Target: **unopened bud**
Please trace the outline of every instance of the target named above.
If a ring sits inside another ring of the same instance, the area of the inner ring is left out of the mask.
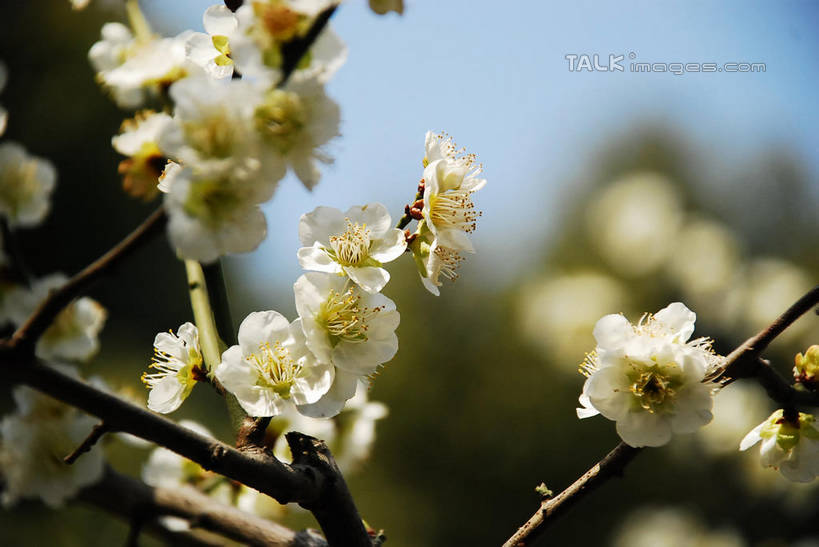
[[[819,376],[819,345],[812,345],[806,350],[805,354],[799,353],[795,356],[795,365],[793,371],[794,377],[796,381],[804,384],[812,389],[816,387],[815,385]]]

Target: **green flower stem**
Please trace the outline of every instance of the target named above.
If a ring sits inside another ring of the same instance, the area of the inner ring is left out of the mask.
[[[223,344],[219,337],[211,305],[205,277],[202,267],[197,261],[185,260],[185,265],[188,281],[190,299],[195,323],[199,332],[199,336],[202,353],[209,377],[212,377],[213,372],[221,360],[221,351]]]

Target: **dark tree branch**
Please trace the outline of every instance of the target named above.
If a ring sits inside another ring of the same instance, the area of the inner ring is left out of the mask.
[[[167,219],[164,209],[160,207],[153,213],[135,230],[120,242],[73,277],[58,290],[51,293],[48,297],[15,333],[8,344],[21,351],[32,353],[36,341],[49,327],[54,319],[65,306],[82,293],[98,278],[106,273],[149,240],[164,227]]]
[[[285,86],[288,80],[312,45],[326,26],[339,5],[334,3],[318,14],[305,35],[300,37],[295,38],[283,44],[281,48],[282,58],[282,76],[277,85],[280,89]]]
[[[95,426],[83,442],[71,453],[64,458],[64,463],[71,465],[83,454],[91,450],[93,447],[110,429],[106,423],[103,422]]]
[[[26,362],[16,351],[5,349],[0,356],[7,381],[28,385],[61,401],[100,418],[112,429],[132,434],[165,447],[197,463],[203,467],[246,485],[274,498],[281,503],[297,502],[313,511],[331,545],[348,546],[371,545],[346,485],[327,448],[317,440],[315,445],[305,439],[294,453],[294,461],[291,466],[282,462],[263,450],[241,451],[217,440],[206,437],[63,373],[33,358]]]
[[[799,318],[819,303],[819,285],[803,296],[768,326],[739,346],[728,355],[721,366],[705,380],[726,385],[738,378],[755,377],[766,390],[771,398],[782,404],[785,409],[792,409],[794,405],[819,406],[819,394],[795,389],[765,361],[759,357],[770,343]],[[622,442],[569,487],[552,499],[544,500],[536,513],[505,543],[503,547],[515,547],[533,544],[551,521],[610,478],[621,475],[624,468],[642,449],[632,447]]]
[[[160,528],[156,523],[156,516],[174,516],[187,520],[193,528],[200,528],[248,545],[261,546],[297,546],[297,533],[272,521],[247,513],[219,502],[191,487],[185,486],[172,489],[160,487],[152,487],[140,481],[107,469],[102,479],[97,483],[82,490],[78,496],[78,500],[91,504],[118,515],[134,523],[133,528],[138,530],[143,526],[150,532]],[[314,537],[316,546],[327,544],[322,539]],[[212,542],[197,538],[209,546]]]
[[[572,484],[555,497],[543,500],[539,509],[511,538],[504,543],[503,547],[520,547],[533,544],[554,519],[569,509],[586,495],[595,490],[610,478],[621,476],[625,466],[643,449],[632,447],[622,442]]]

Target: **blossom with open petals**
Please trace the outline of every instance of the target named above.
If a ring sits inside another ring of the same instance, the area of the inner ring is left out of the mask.
[[[283,88],[271,88],[265,93],[262,101],[255,109],[255,122],[257,130],[262,139],[266,154],[285,162],[308,189],[312,189],[318,182],[321,174],[316,164],[318,162],[329,164],[334,160],[321,148],[339,134],[340,112],[338,104],[326,95],[323,83],[315,76],[294,75]]]
[[[206,74],[215,79],[231,78],[234,71],[234,63],[231,57],[229,38],[237,29],[238,22],[234,14],[223,4],[209,6],[203,14],[203,23],[206,33],[193,32],[188,38],[185,45],[188,58],[204,70]]]
[[[378,202],[362,206],[354,206],[344,212],[331,207],[319,207],[301,217],[299,225],[299,236],[303,246],[298,252],[299,263],[304,269],[346,275],[365,291],[372,293],[379,292],[390,279],[390,275],[381,265],[396,259],[404,253],[406,246],[405,235],[401,230],[393,227],[391,217],[385,206]]]
[[[35,347],[35,354],[42,359],[62,359],[86,361],[99,351],[99,334],[105,324],[107,313],[104,307],[89,297],[80,297],[64,308],[56,317],[50,326],[39,339]],[[54,273],[35,280],[30,287],[17,286],[5,295],[3,306],[16,326],[21,326],[51,292],[58,289],[68,281],[67,277],[60,273]]]
[[[4,485],[1,499],[4,506],[11,506],[22,498],[41,498],[49,507],[58,507],[84,487],[93,484],[101,478],[104,470],[104,458],[100,447],[94,447],[71,465],[64,463],[63,458],[72,452],[85,439],[96,423],[94,418],[27,387],[19,386],[12,392],[18,408],[14,414],[5,416],[0,423],[0,471]]]
[[[188,396],[199,378],[205,374],[197,327],[189,321],[179,327],[176,336],[171,332],[157,334],[154,343],[154,355],[150,366],[155,372],[143,373],[142,380],[149,389],[148,407],[155,412],[170,413],[177,409]]]
[[[192,169],[172,165],[169,173],[167,168],[160,186],[168,189],[164,202],[169,217],[168,232],[171,243],[182,257],[203,262],[212,262],[224,254],[250,252],[256,248],[266,235],[266,221],[258,203],[259,191],[242,178],[236,179],[232,170],[195,173]]]
[[[159,148],[159,138],[162,133],[173,121],[168,114],[149,111],[140,111],[134,118],[125,120],[121,126],[120,133],[112,138],[112,145],[115,150],[128,158],[121,161],[118,167],[118,171],[123,177],[123,188],[129,195],[142,198],[147,201],[155,197],[159,193],[158,182],[168,160]]]
[[[221,363],[215,368],[215,376],[229,392],[235,395],[243,409],[252,417],[275,416],[283,412],[289,401],[297,405],[315,403],[329,388],[333,381],[334,371],[330,363],[317,361],[306,345],[300,319],[290,323],[280,314],[274,311],[252,312],[241,323],[238,336],[239,344],[227,349],[223,354]]]
[[[311,272],[301,276],[294,285],[296,303],[308,345],[319,361],[330,363],[336,367],[335,379],[327,394],[311,406],[301,406],[300,411],[313,417],[328,417],[337,414],[355,393],[358,379],[372,375],[380,365],[392,359],[398,348],[398,340],[395,331],[401,319],[393,301],[380,293],[372,294],[365,292],[344,277],[326,273]]]
[[[696,315],[681,303],[673,303],[655,314],[646,316],[635,326],[621,315],[615,314],[605,316],[597,322],[593,332],[598,346],[587,358],[580,370],[587,376],[580,399],[582,407],[577,410],[578,417],[585,418],[599,413],[616,422],[617,431],[623,441],[634,447],[666,445],[673,433],[691,433],[712,419],[713,387],[701,381],[719,360],[710,349],[711,341],[703,338],[689,341],[694,329]]]
[[[761,441],[760,455],[762,466],[778,469],[783,476],[794,482],[811,482],[819,473],[819,429],[816,428],[814,415],[799,412],[797,418],[790,420],[785,418],[783,410],[779,409],[766,420],[749,432],[740,443],[740,450],[746,450]]]
[[[50,209],[50,198],[56,183],[56,171],[51,162],[45,159],[30,155],[20,144],[13,142],[5,142],[0,145],[0,216],[5,217],[11,227],[32,227],[40,224]]]
[[[428,291],[436,296],[440,295],[439,287],[442,286],[441,277],[454,282],[459,278],[458,270],[464,259],[460,251],[449,248],[440,244],[422,221],[424,225],[420,226],[409,246],[416,264],[423,285]]]

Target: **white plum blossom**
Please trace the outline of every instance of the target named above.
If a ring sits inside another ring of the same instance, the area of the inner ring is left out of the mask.
[[[0,424],[0,473],[5,484],[0,500],[6,508],[12,505],[22,498],[41,498],[49,507],[59,507],[82,488],[98,481],[102,476],[104,469],[104,458],[100,447],[94,447],[71,465],[64,463],[63,458],[72,452],[86,437],[97,423],[93,418],[38,392],[23,386],[14,389],[13,396],[17,405],[17,412],[4,417]]]
[[[256,130],[255,110],[263,99],[263,94],[259,88],[245,81],[237,80],[218,81],[205,76],[186,78],[172,85],[169,92],[175,104],[173,123],[167,125],[159,138],[159,146],[164,154],[198,173],[208,174],[230,170],[232,178],[245,179],[244,185],[259,204],[271,198],[279,180],[285,175],[286,165],[278,156],[262,153],[260,137]]]
[[[440,275],[452,280],[457,279],[457,269],[463,261],[462,252],[474,253],[474,248],[467,234],[474,231],[480,212],[475,210],[471,195],[486,185],[486,180],[477,177],[482,171],[482,166],[475,163],[475,154],[465,154],[463,149],[458,149],[450,136],[428,132],[425,137],[424,176],[420,189],[423,196],[422,217],[410,246],[424,286],[432,293],[439,296]]]
[[[280,314],[274,311],[252,312],[241,323],[238,335],[239,344],[227,349],[222,355],[222,360],[215,370],[215,376],[228,391],[235,395],[239,403],[248,414],[255,417],[275,416],[283,412],[289,401],[297,405],[314,403],[329,389],[333,381],[334,371],[329,362],[317,362],[305,343],[305,338],[300,319],[290,323]]]
[[[760,450],[761,462],[763,466],[778,469],[783,476],[794,482],[811,482],[819,473],[819,431],[816,427],[814,415],[799,412],[796,419],[786,419],[783,410],[779,409],[745,436],[740,444],[740,450],[746,450],[761,441]]]
[[[161,38],[151,35],[149,30],[146,36],[139,35],[135,37],[127,27],[119,23],[106,23],[102,29],[102,40],[95,43],[89,51],[89,58],[97,74],[98,81],[110,91],[117,105],[123,108],[138,108],[146,101],[146,92],[153,93],[198,70],[197,66],[186,59],[186,43],[191,31],[169,38]]]
[[[86,361],[99,351],[99,333],[103,328],[107,315],[106,309],[96,301],[88,297],[80,297],[62,310],[38,341],[35,347],[35,354],[42,359],[64,359],[80,361]],[[67,282],[67,277],[59,272],[42,277],[33,282],[30,287],[18,286],[11,290],[5,295],[3,305],[15,326],[20,327],[48,296],[50,292],[58,289]]]
[[[266,235],[266,220],[258,204],[259,190],[245,180],[233,178],[231,172],[194,173],[190,168],[174,168],[165,171],[161,184],[167,191],[164,203],[169,217],[168,232],[171,243],[184,258],[207,263],[212,262],[224,254],[249,252],[255,249]]]
[[[406,248],[405,235],[401,230],[393,227],[391,217],[386,207],[378,202],[362,206],[354,206],[344,212],[331,207],[319,207],[301,217],[299,225],[299,238],[303,246],[298,252],[299,263],[304,269],[346,275],[361,288],[370,293],[380,292],[390,279],[389,272],[381,266],[401,256]]]
[[[234,68],[228,37],[236,31],[238,24],[237,17],[223,4],[209,6],[203,14],[203,23],[206,33],[193,32],[188,38],[185,45],[188,58],[194,63],[202,68],[208,76],[217,79],[231,78],[233,74]]]
[[[308,189],[312,189],[318,182],[321,174],[315,162],[330,164],[334,159],[321,149],[333,138],[339,135],[340,111],[338,104],[326,95],[324,86],[316,76],[306,76],[294,75],[282,89],[272,88],[265,93],[262,102],[256,107],[255,118],[256,128],[262,140],[266,153],[285,162]]]
[[[123,177],[123,189],[132,196],[150,200],[158,194],[158,181],[168,160],[159,148],[159,137],[173,121],[168,114],[149,111],[141,111],[132,119],[125,120],[121,126],[120,133],[112,138],[112,145],[115,150],[128,158],[120,162],[118,170]]]
[[[335,459],[340,466],[346,473],[359,467],[369,458],[375,439],[375,422],[387,416],[388,412],[387,406],[380,402],[368,400],[367,391],[367,386],[360,382],[355,395],[349,400],[341,413],[335,417],[337,433],[336,441],[331,445]]]
[[[680,302],[671,304],[653,315],[646,315],[636,326],[619,314],[607,315],[598,321],[594,329],[597,348],[587,356],[581,370],[587,377],[580,399],[582,407],[577,409],[578,417],[583,418],[599,414],[616,422],[617,433],[630,446],[660,446],[669,442],[673,434],[694,432],[712,419],[713,387],[703,382],[704,377],[721,359],[710,351],[711,341],[704,338],[688,341],[694,330],[696,315]]]
[[[189,321],[180,326],[175,336],[172,332],[163,332],[156,335],[154,342],[152,362],[149,367],[157,372],[143,374],[142,381],[150,391],[147,405],[151,410],[161,413],[169,413],[178,409],[191,392],[196,382],[206,374],[203,365],[203,359],[199,342],[198,328]]]
[[[392,359],[398,348],[398,340],[395,331],[400,321],[400,316],[393,301],[380,293],[372,294],[363,291],[346,278],[332,274],[311,272],[301,276],[294,285],[296,305],[306,337],[306,343],[319,361],[333,364],[336,368],[335,381],[326,395],[313,405],[300,407],[301,412],[313,417],[328,417],[336,414],[343,408],[344,402],[355,395],[357,379],[372,375],[380,365]]]
[[[238,71],[244,76],[256,80],[268,86],[276,85],[280,80],[283,60],[282,45],[306,34],[315,16],[332,3],[328,1],[272,0],[261,0],[245,4],[236,11],[237,29],[228,36],[231,55]],[[316,77],[320,83],[326,83],[344,63],[347,57],[347,48],[335,32],[327,26],[322,32],[297,67],[293,77]]]
[[[50,161],[28,154],[24,147],[15,142],[0,143],[0,216],[5,217],[11,227],[34,227],[41,223],[50,209],[50,198],[56,183],[56,170]]]

